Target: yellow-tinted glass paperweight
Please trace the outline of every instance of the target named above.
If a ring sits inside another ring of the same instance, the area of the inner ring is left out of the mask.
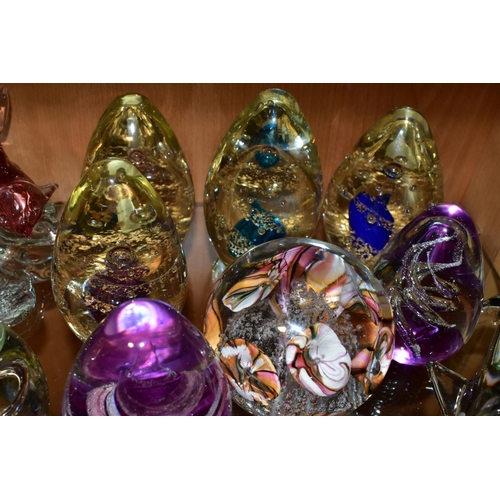
[[[322,169],[313,135],[295,99],[285,91],[277,89],[269,89],[260,93],[242,112],[229,129],[219,146],[212,163],[205,183],[204,207],[207,230],[220,259],[226,266],[252,247],[265,242],[287,236],[300,237],[309,237],[313,235],[319,218],[322,193]]]
[[[121,159],[109,159],[93,163],[87,170],[71,195],[62,215],[55,243],[52,273],[53,290],[58,306],[69,325],[78,337],[84,341],[113,308],[130,299],[147,297],[161,300],[180,310],[183,306],[187,292],[187,271],[184,255],[175,226],[161,199],[148,181],[129,161]]]
[[[370,267],[378,254],[392,237],[417,215],[431,206],[443,201],[442,173],[435,141],[425,118],[417,111],[409,107],[400,107],[391,111],[371,127],[356,144],[351,154],[347,156],[332,176],[327,189],[323,216],[326,235],[329,241],[352,252]]]
[[[172,129],[164,117],[148,98],[139,94],[126,94],[116,98],[105,111],[99,121],[88,146],[84,170],[97,161],[112,157],[129,159],[148,180],[163,200],[175,224],[181,241],[184,239],[192,219],[194,207],[194,192],[191,174],[182,149]]]

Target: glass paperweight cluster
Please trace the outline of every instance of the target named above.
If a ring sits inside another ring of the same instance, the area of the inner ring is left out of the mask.
[[[118,305],[130,299],[148,297],[166,301],[179,310],[183,307],[187,292],[187,271],[185,258],[175,226],[162,200],[146,178],[126,159],[108,159],[95,162],[89,167],[72,193],[64,210],[58,229],[54,252],[52,275],[53,292],[59,309],[74,332],[81,340],[86,339],[103,319]]]
[[[47,381],[42,368],[36,356],[32,350],[19,336],[0,322],[0,416],[40,416],[47,415],[49,406],[49,395]]]
[[[320,215],[320,206],[322,195],[322,169],[313,135],[295,99],[285,91],[277,89],[269,89],[260,93],[242,112],[231,126],[219,146],[209,170],[205,185],[204,204],[205,219],[209,236],[219,257],[222,268],[255,246],[265,242],[284,237],[309,237],[313,235]]]
[[[427,122],[421,114],[409,107],[400,107],[391,111],[371,127],[360,139],[332,176],[328,186],[324,203],[323,216],[325,231],[328,241],[338,245],[353,253],[371,268],[379,253],[393,236],[422,211],[443,201],[442,174],[435,142]]]
[[[175,224],[180,239],[182,242],[191,224],[194,208],[194,190],[191,174],[182,149],[174,132],[164,117],[148,98],[139,94],[125,94],[113,100],[100,119],[87,148],[84,170],[98,161],[113,157],[127,159],[146,177],[165,204]]]
[[[418,215],[397,234],[380,254],[373,271],[386,290],[390,298],[396,326],[396,345],[393,358],[401,364],[422,365],[430,361],[442,361],[457,351],[470,339],[480,316],[484,284],[482,250],[477,230],[469,214],[459,206],[452,204],[438,204]]]
[[[490,319],[490,326],[495,328],[492,338],[482,366],[474,378],[469,380],[438,362],[432,361],[428,363],[428,367],[430,378],[443,414],[449,416],[467,415],[476,416],[500,416],[500,328],[499,324],[500,314],[500,294],[483,302],[483,311],[481,315],[481,322],[484,323]]]
[[[135,299],[121,305],[109,314],[83,345],[70,372],[65,389],[62,413],[71,416],[116,416],[120,415],[151,416],[198,416],[229,415],[231,411],[231,401],[229,387],[219,361],[205,339],[195,326],[174,308],[163,302],[150,299]]]
[[[204,320],[204,334],[219,357],[231,387],[233,400],[242,408],[254,415],[337,415],[350,413],[367,400],[383,379],[391,363],[394,344],[394,328],[391,306],[382,286],[369,270],[353,255],[334,245],[307,238],[284,238],[262,244],[252,249],[227,267],[216,283],[208,302]]]

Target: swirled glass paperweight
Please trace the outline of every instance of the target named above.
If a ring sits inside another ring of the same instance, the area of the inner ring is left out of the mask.
[[[0,322],[0,416],[42,416],[47,415],[49,406],[49,395],[47,381],[43,370],[36,356],[30,347],[15,333]]]
[[[295,99],[285,91],[277,89],[269,89],[260,93],[242,112],[231,126],[219,145],[206,178],[204,197],[204,213],[209,236],[222,264],[222,268],[256,245],[286,236],[301,237],[312,237],[320,216],[323,177],[321,165],[313,135],[306,120]]]
[[[394,109],[373,125],[360,139],[332,176],[327,188],[323,209],[323,216],[325,231],[328,241],[347,249],[371,267],[379,253],[393,236],[422,211],[443,201],[442,173],[435,141],[425,118],[417,111],[407,106]]]
[[[350,413],[367,400],[383,379],[391,362],[394,344],[393,319],[390,303],[380,283],[359,260],[339,247],[308,238],[283,238],[256,246],[227,267],[216,283],[208,302],[204,320],[204,334],[218,355],[231,386],[233,401],[253,415],[337,415]]]
[[[228,384],[219,361],[205,339],[195,326],[170,305],[160,301],[149,299],[135,299],[119,306],[111,312],[86,341],[79,353],[68,377],[64,395],[62,413],[69,416],[116,416],[120,415],[149,416],[206,416],[229,415],[231,411],[231,400]]]
[[[184,254],[174,224],[161,199],[148,181],[127,159],[109,159],[93,163],[86,172],[72,193],[64,210],[58,229],[54,250],[52,273],[53,292],[59,309],[74,332],[81,340],[86,339],[103,319],[118,305],[133,298],[153,298],[166,301],[178,309],[182,309],[187,293],[187,270]]]
[[[393,358],[401,364],[422,365],[429,361],[441,361],[452,355],[468,341],[478,322],[483,297],[484,275],[481,245],[476,227],[468,213],[462,208],[453,204],[439,204],[421,213],[401,230],[380,254],[373,268],[374,273],[386,290],[390,298],[396,326],[396,345]]]
[[[147,97],[139,94],[125,94],[114,99],[100,118],[87,149],[84,170],[97,161],[113,157],[127,159],[146,177],[165,204],[175,224],[180,239],[182,242],[191,224],[194,208],[194,190],[191,174],[184,153],[174,132],[162,114]]]

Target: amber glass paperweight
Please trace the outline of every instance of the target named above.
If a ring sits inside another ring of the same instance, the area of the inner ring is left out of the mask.
[[[435,142],[427,121],[418,111],[408,107],[399,107],[391,111],[372,126],[360,139],[332,176],[327,189],[323,211],[324,225],[328,241],[338,245],[353,253],[370,267],[379,253],[393,236],[423,210],[443,201],[443,191],[441,167]]]
[[[206,178],[204,201],[205,219],[209,236],[224,267],[256,245],[287,236],[296,237],[312,237],[319,219],[322,194],[322,169],[313,134],[296,100],[288,92],[278,89],[270,89],[262,92],[246,107],[231,126],[219,145]]]
[[[53,291],[58,306],[70,326],[78,337],[83,340],[87,338],[110,311],[123,302],[135,298],[154,298],[167,302],[178,310],[182,309],[187,293],[187,269],[184,255],[175,226],[162,200],[146,178],[126,159],[109,159],[93,163],[87,170],[71,195],[63,213],[59,226],[55,245],[52,272]]]
[[[194,208],[194,192],[191,174],[184,153],[174,132],[162,114],[147,97],[139,94],[126,94],[116,98],[105,111],[99,121],[88,146],[84,170],[97,161],[113,157],[127,159],[145,176],[162,199],[176,226],[180,241],[184,239],[192,219]]]

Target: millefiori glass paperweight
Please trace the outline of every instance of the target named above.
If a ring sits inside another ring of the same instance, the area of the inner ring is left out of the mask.
[[[49,396],[47,380],[39,361],[31,348],[15,333],[0,322],[0,416],[42,416],[47,415],[49,406]]]
[[[323,180],[322,169],[314,137],[304,116],[295,99],[285,91],[277,89],[269,89],[260,93],[242,112],[231,126],[219,145],[206,178],[204,197],[204,213],[209,236],[224,267],[253,247],[262,243],[287,236],[300,237],[312,237],[320,216]]]
[[[62,411],[63,415],[75,416],[115,416],[120,415],[151,416],[198,416],[229,415],[231,411],[231,401],[229,387],[220,363],[205,339],[195,326],[170,305],[160,301],[149,299],[134,299],[119,306],[112,311],[85,342],[77,357],[68,377],[64,394]]]
[[[390,297],[396,328],[396,344],[393,359],[402,364],[421,365],[429,361],[441,361],[453,354],[468,341],[478,321],[483,297],[484,277],[482,251],[477,229],[468,213],[459,206],[452,204],[438,204],[420,214],[402,229],[380,254],[373,268],[374,274],[381,282]]]
[[[162,114],[147,97],[139,94],[125,94],[114,99],[105,111],[99,121],[88,146],[85,161],[85,170],[97,161],[113,157],[127,159],[146,177],[165,204],[175,224],[181,243],[190,227],[194,209],[194,190],[191,174],[182,149],[174,132]]]
[[[337,415],[351,412],[368,399],[383,379],[391,362],[394,344],[393,319],[390,303],[380,283],[359,260],[339,247],[308,238],[283,238],[256,246],[227,267],[216,283],[208,302],[204,320],[204,335],[218,354],[231,387],[233,401],[253,415]]]
[[[71,195],[63,213],[58,229],[54,250],[52,277],[54,296],[58,306],[66,320],[77,336],[83,340],[88,337],[101,321],[118,305],[130,299],[148,297],[166,301],[179,310],[183,307],[187,292],[187,270],[184,254],[174,224],[161,199],[148,181],[127,159],[110,159],[92,163]]]
[[[328,185],[323,208],[323,217],[326,236],[329,241],[342,247],[353,253],[370,267],[379,253],[393,236],[422,211],[443,200],[442,174],[435,142],[427,122],[420,113],[410,107],[399,107],[391,111],[371,127],[361,138],[334,173]]]

